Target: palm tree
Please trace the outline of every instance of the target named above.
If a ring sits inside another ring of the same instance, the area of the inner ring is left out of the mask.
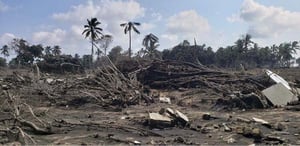
[[[293,58],[293,54],[296,54],[296,51],[300,49],[300,48],[297,41],[293,41],[295,42],[285,43],[283,43],[279,45],[278,49],[278,53],[279,59],[281,63],[281,65],[286,67],[290,67],[291,63],[291,61],[294,57]]]
[[[61,53],[61,48],[57,45],[55,46],[54,47],[52,51],[52,54],[55,56],[59,56]]]
[[[145,47],[145,53],[150,56],[149,57],[150,59],[154,59],[152,58],[157,54],[157,50],[155,49],[160,45],[158,44],[159,40],[158,37],[154,35],[151,33],[147,35],[146,35],[142,42]]]
[[[298,64],[298,67],[300,67],[300,57],[296,59],[296,63]]]
[[[87,19],[88,24],[84,25],[85,30],[81,33],[84,34],[85,34],[85,38],[90,37],[91,41],[92,48],[91,52],[91,56],[93,56],[94,52],[94,41],[98,39],[99,37],[100,39],[99,34],[102,35],[102,28],[101,28],[97,26],[101,24],[97,19],[98,18],[91,18],[91,20]]]
[[[6,45],[4,45],[0,50],[2,55],[4,55],[6,57],[10,56],[9,55],[9,47]]]
[[[133,28],[134,32],[137,32],[135,33],[140,34],[139,30],[134,26],[137,26],[142,25],[140,23],[136,22],[129,22],[127,23],[123,23],[119,25],[122,27],[126,27],[124,28],[124,32],[126,35],[128,31],[129,33],[129,48],[128,50],[129,54],[129,58],[131,58],[131,31]]]
[[[107,34],[105,35],[104,35],[96,41],[98,42],[96,43],[100,43],[100,47],[104,49],[104,54],[106,57],[107,53],[107,49],[113,40],[113,37],[111,35]]]
[[[46,46],[44,52],[45,50],[45,55],[48,56],[52,55],[52,48],[50,46]]]

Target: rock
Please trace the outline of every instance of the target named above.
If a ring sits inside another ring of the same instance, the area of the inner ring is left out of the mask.
[[[269,100],[273,105],[278,106],[282,106],[287,105],[287,103],[297,100],[298,100],[297,96],[294,94],[287,88],[282,84],[280,83],[277,84],[272,86],[262,91],[262,92]]]
[[[252,120],[255,122],[260,123],[265,126],[269,128],[273,127],[272,126],[270,123],[262,119],[257,118],[253,117]]]
[[[175,113],[180,122],[183,122],[184,126],[185,125],[189,123],[189,121],[188,117],[184,114],[177,110],[175,110]]]
[[[4,90],[8,90],[9,88],[9,86],[7,85],[2,85],[2,89]]]
[[[274,129],[280,131],[284,131],[286,129],[286,125],[282,124],[284,123],[278,122],[274,124]]]
[[[233,130],[229,127],[228,127],[226,123],[222,123],[223,127],[224,127],[224,131],[227,132],[231,132]]]
[[[172,126],[172,119],[164,115],[162,115],[158,113],[149,113],[149,125],[152,127],[159,128],[163,128]]]
[[[135,140],[132,142],[136,145],[140,145],[142,143],[139,141]]]
[[[171,102],[170,98],[166,97],[159,97],[159,101],[162,103],[172,104],[171,103]]]
[[[255,122],[263,124],[269,124],[269,122],[265,121],[265,120],[253,117],[252,120]]]
[[[231,144],[236,142],[237,141],[233,138],[229,138],[227,141],[228,144]]]
[[[265,137],[264,140],[267,141],[276,141],[280,144],[286,143],[285,142],[286,140],[280,137],[269,135]]]
[[[180,137],[176,137],[174,140],[174,142],[181,143],[183,143],[184,145],[185,141],[184,138],[183,138],[179,136]]]
[[[253,128],[251,133],[254,138],[259,138],[259,139],[263,137],[261,130],[258,128]]]
[[[54,82],[54,79],[51,78],[47,78],[46,81],[46,83],[51,84]]]
[[[245,118],[239,117],[237,117],[237,121],[241,122],[250,123],[251,123],[251,120]]]
[[[202,119],[205,120],[210,120],[211,116],[210,113],[206,113],[202,115]]]

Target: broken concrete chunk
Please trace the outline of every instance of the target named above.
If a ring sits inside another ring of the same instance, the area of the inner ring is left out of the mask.
[[[171,102],[170,98],[166,97],[159,97],[159,101],[162,103],[166,103],[171,104]]]
[[[175,114],[174,110],[170,108],[166,108],[166,113],[167,113],[171,116],[175,116]]]
[[[210,113],[206,113],[202,115],[202,119],[205,120],[210,120],[211,116]]]
[[[175,114],[177,115],[177,119],[178,118],[186,124],[190,121],[189,120],[188,117],[184,114],[177,110],[175,110]]]
[[[287,105],[287,103],[297,100],[297,96],[295,95],[282,84],[280,83],[277,84],[272,86],[262,91],[263,94],[267,97],[270,102],[274,105],[280,106]]]
[[[52,84],[54,81],[55,80],[51,78],[47,78],[46,81],[48,84]]]
[[[158,113],[149,113],[149,125],[152,127],[161,128],[170,127],[172,124],[172,119],[166,116],[162,115]]]
[[[277,83],[281,83],[283,86],[289,90],[291,90],[291,86],[290,88],[289,83],[280,76],[267,69],[265,72],[266,72],[266,73],[273,81]]]
[[[228,127],[226,123],[222,123],[223,127],[224,127],[224,131],[227,132],[231,132],[233,130],[229,127]]]
[[[241,122],[250,123],[252,122],[248,119],[241,117],[237,117],[237,121]]]
[[[253,117],[252,119],[254,119],[252,120],[258,123],[265,124],[269,124],[269,122],[265,121],[265,120]]]

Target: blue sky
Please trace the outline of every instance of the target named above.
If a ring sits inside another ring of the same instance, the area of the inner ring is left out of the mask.
[[[86,19],[93,17],[98,18],[105,33],[113,35],[114,40],[110,47],[118,45],[122,46],[124,50],[128,48],[128,36],[124,35],[122,29],[118,24],[128,21],[135,21],[143,23],[139,28],[141,35],[133,34],[133,50],[136,51],[142,48],[141,42],[144,36],[151,32],[160,38],[160,50],[170,48],[184,40],[188,40],[192,43],[194,38],[196,39],[198,44],[204,43],[216,49],[221,46],[232,45],[242,34],[249,33],[253,36],[253,40],[262,46],[277,44],[287,41],[300,40],[299,34],[300,32],[300,1],[296,0],[190,0],[186,1],[180,0],[128,0],[124,1],[100,0],[28,0],[24,1],[16,0],[0,0],[0,46],[8,43],[13,37],[22,38],[33,44],[54,45],[60,45],[63,49],[62,51],[67,54],[73,54],[78,52],[81,54],[88,54],[90,51],[90,42],[81,35]]]

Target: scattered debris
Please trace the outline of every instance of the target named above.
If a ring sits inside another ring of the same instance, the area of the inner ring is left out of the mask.
[[[177,125],[178,126],[184,127],[188,125],[189,124],[189,120],[188,117],[179,111],[178,110],[174,110],[170,108],[160,108],[162,109],[158,112],[160,113],[149,113],[149,117],[150,123],[148,124],[152,127],[159,128],[164,128]]]

